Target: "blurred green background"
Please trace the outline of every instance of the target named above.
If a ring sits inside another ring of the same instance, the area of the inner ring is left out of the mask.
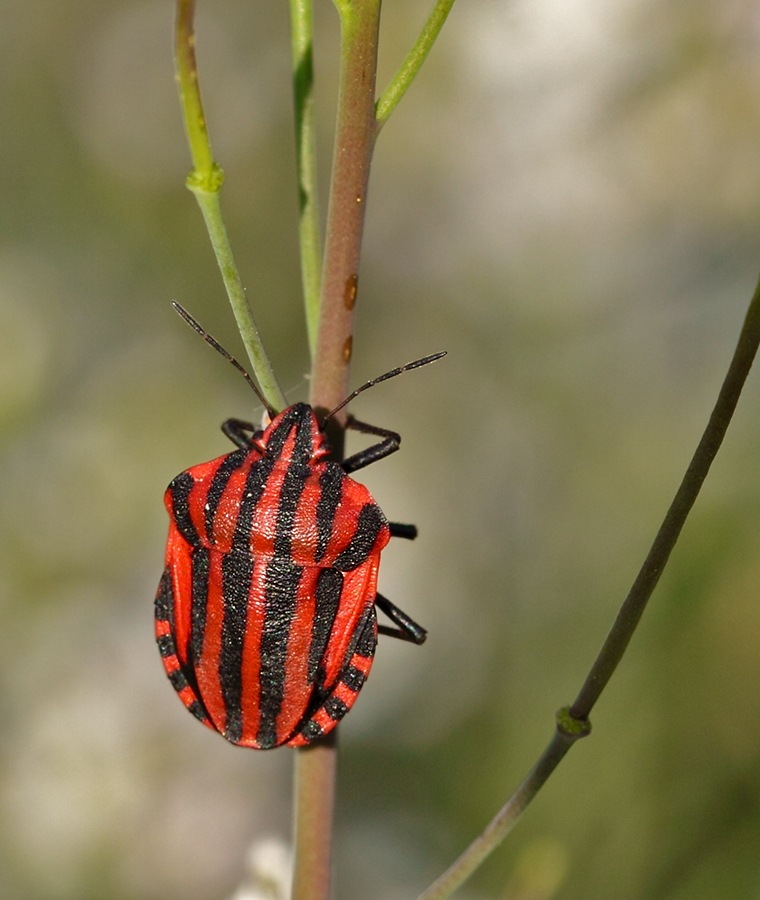
[[[416,896],[479,831],[531,766],[552,732],[554,710],[573,699],[656,530],[706,421],[760,268],[760,16],[753,0],[460,0],[422,74],[381,136],[373,172],[355,341],[354,383],[442,347],[448,360],[362,395],[355,414],[403,433],[403,451],[362,475],[390,518],[420,525],[417,544],[394,543],[384,556],[380,588],[431,631],[424,649],[382,640],[371,680],[342,728],[335,897],[383,900]],[[230,449],[218,426],[224,418],[258,416],[247,385],[179,320],[168,303],[179,299],[231,352],[242,353],[196,204],[182,184],[190,166],[173,85],[170,1],[1,0],[1,72],[0,465],[0,896],[5,900],[153,900],[236,897],[251,844],[288,837],[292,751],[253,753],[230,746],[188,716],[165,679],[152,636],[152,607],[167,524],[161,493],[178,471]],[[459,896],[472,900],[760,898],[760,377],[754,372],[721,455],[626,659],[593,715],[594,735],[571,752],[509,840]],[[293,401],[306,398],[308,363],[299,295],[287,3],[220,0],[198,4],[199,62],[214,149],[227,174],[223,203],[235,251],[280,381]],[[316,54],[323,163],[329,162],[335,84],[336,16],[329,0],[320,0]],[[387,83],[428,12],[429,0],[386,1],[380,82]]]

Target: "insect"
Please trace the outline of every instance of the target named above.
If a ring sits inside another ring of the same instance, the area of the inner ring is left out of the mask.
[[[376,590],[380,554],[392,536],[416,538],[415,526],[389,523],[367,489],[348,475],[398,450],[399,434],[348,418],[348,427],[381,440],[340,463],[326,460],[329,450],[323,431],[325,421],[366,388],[446,355],[441,352],[390,371],[357,389],[320,422],[310,406],[299,402],[276,415],[270,410],[270,423],[263,430],[238,419],[228,419],[221,428],[238,449],[179,474],[164,493],[170,520],[164,571],[155,600],[156,637],[167,675],[184,704],[199,720],[234,744],[260,749],[306,745],[332,730],[354,703],[370,671],[379,632],[422,644],[427,632]],[[249,375],[184,309],[174,304],[186,321],[242,372],[264,402]],[[377,626],[376,607],[388,616],[395,626]]]

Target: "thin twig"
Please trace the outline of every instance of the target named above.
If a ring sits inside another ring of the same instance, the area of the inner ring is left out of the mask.
[[[600,694],[609,681],[624,652],[662,573],[726,433],[760,342],[760,282],[749,307],[737,345],[717,400],[699,444],[647,556],[590,671],[584,684],[570,711],[574,718],[587,719]]]
[[[483,832],[454,863],[418,900],[447,900],[507,835],[527,806],[577,739],[590,732],[589,713],[620,661],[663,570],[724,437],[760,343],[760,283],[758,283],[744,322],[733,357],[708,424],[645,561],[573,706],[559,711],[557,722],[557,732],[527,778]]]
[[[194,166],[186,182],[199,203],[233,311],[256,378],[267,401],[276,411],[286,407],[285,398],[278,385],[255,323],[234,258],[222,216],[219,196],[224,174],[213,158],[200,93],[195,53],[194,12],[195,0],[177,0],[175,43],[176,71],[185,126]]]
[[[316,351],[321,285],[321,248],[317,183],[316,140],[313,89],[313,17],[312,0],[290,0],[291,14],[291,43],[292,47],[297,167],[299,198],[299,240],[302,280],[309,347],[312,359]]]
[[[377,132],[381,129],[396,107],[416,76],[439,34],[454,3],[454,0],[437,0],[434,7],[417,40],[396,74],[376,103],[376,114]]]

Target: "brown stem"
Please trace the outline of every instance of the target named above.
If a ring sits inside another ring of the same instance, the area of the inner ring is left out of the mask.
[[[294,804],[296,812],[294,841],[295,859],[292,900],[327,900],[330,894],[331,854],[334,798],[337,756],[336,749],[336,730],[325,738],[296,751]]]
[[[749,307],[737,345],[714,408],[702,437],[647,556],[629,592],[576,700],[570,710],[571,715],[578,720],[586,720],[621,659],[648,602],[665,567],[685,522],[724,438],[760,343],[760,282]]]
[[[339,4],[341,23],[341,68],[332,178],[328,212],[317,350],[314,361],[311,400],[313,406],[331,410],[348,392],[348,371],[351,358],[353,320],[370,165],[376,132],[374,109],[380,0],[354,0]]]
[[[348,369],[351,358],[353,318],[371,158],[376,134],[374,111],[380,0],[336,0],[341,20],[341,64],[335,144],[328,213],[318,335],[313,367],[310,397],[311,405],[327,410],[335,408],[348,393]],[[296,771],[296,806],[295,867],[292,900],[325,900],[329,897],[335,778],[337,761],[336,730],[323,739],[297,752]],[[342,459],[343,441],[342,421],[337,415],[328,422],[328,438],[335,458]]]

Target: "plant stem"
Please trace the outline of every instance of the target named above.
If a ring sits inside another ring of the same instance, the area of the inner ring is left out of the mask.
[[[378,133],[392,113],[411,84],[435,42],[454,3],[454,0],[437,0],[434,7],[417,40],[398,71],[377,102],[376,107],[376,125]]]
[[[354,307],[370,165],[374,139],[374,94],[379,26],[380,0],[336,0],[341,22],[341,58],[336,135],[328,211],[325,257],[320,298],[318,335],[311,382],[310,405],[332,410],[347,394]],[[337,762],[336,729],[326,737],[296,752],[296,855],[292,900],[325,900],[329,897],[335,773]],[[328,422],[328,437],[335,458],[342,459],[343,431],[337,415]]]
[[[334,799],[337,757],[336,750],[336,729],[326,737],[310,746],[296,750],[294,804],[296,809],[294,842],[295,856],[295,867],[292,894],[292,900],[327,900],[330,892],[331,856]]]
[[[194,194],[201,209],[232,308],[256,378],[264,396],[275,410],[282,410],[287,404],[276,380],[256,326],[234,258],[222,217],[219,194],[223,180],[223,172],[214,160],[207,131],[200,93],[195,52],[194,14],[195,0],[177,0],[175,42],[176,72],[186,131],[193,161],[193,170],[187,178],[187,186]]]
[[[292,46],[297,165],[299,196],[299,238],[301,267],[308,340],[311,357],[315,355],[316,347],[321,286],[321,243],[319,229],[316,154],[316,136],[313,91],[313,17],[312,0],[290,0],[291,16],[291,42]]]
[[[338,404],[348,392],[348,374],[352,348],[353,313],[357,290],[360,254],[370,166],[375,134],[374,101],[379,24],[380,0],[336,0],[341,26],[341,56],[337,120],[327,224],[317,349],[314,361],[311,400],[313,406],[329,409]]]
[[[194,194],[201,209],[237,324],[251,363],[252,368],[262,393],[271,407],[277,412],[287,407],[287,402],[277,382],[253,318],[243,285],[236,266],[221,212],[219,192],[205,192],[192,184],[192,174],[188,179],[188,186]]]
[[[477,868],[496,846],[505,838],[524,810],[576,740],[590,733],[589,713],[620,661],[663,570],[724,437],[760,343],[760,281],[749,307],[737,345],[717,400],[703,435],[645,561],[573,706],[558,712],[556,733],[530,774],[485,830],[455,862],[418,900],[446,900]]]
[[[583,686],[571,709],[571,714],[578,719],[586,719],[620,661],[667,562],[723,440],[760,342],[760,282],[749,307],[737,345],[717,400],[699,444],[647,556],[589,673]]]

